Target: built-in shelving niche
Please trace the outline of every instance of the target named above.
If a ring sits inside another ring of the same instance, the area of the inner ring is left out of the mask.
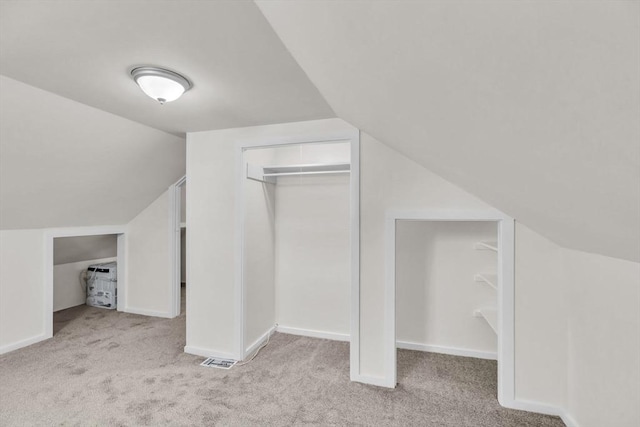
[[[474,275],[474,281],[477,282],[482,283],[490,287],[495,293],[495,307],[486,307],[480,308],[474,311],[473,315],[477,317],[481,317],[485,319],[488,324],[497,335],[498,333],[498,319],[497,302],[498,278],[497,274],[493,273],[479,273]],[[497,242],[478,242],[474,245],[476,250],[490,250],[498,253],[498,246]]]

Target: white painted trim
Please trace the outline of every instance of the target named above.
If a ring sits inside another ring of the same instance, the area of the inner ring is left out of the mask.
[[[360,169],[360,131],[355,129],[350,137],[351,145],[350,204],[350,225],[351,235],[350,239],[351,247],[351,298],[350,339],[350,381],[359,381],[356,377],[360,377]]]
[[[387,219],[403,220],[410,221],[459,221],[463,222],[474,221],[489,221],[494,222],[502,220],[513,220],[501,212],[495,209],[477,210],[436,209],[418,210],[401,210],[391,209],[386,211],[385,215]]]
[[[543,403],[521,399],[519,399],[508,402],[508,405],[502,405],[507,408],[543,414],[560,417],[567,427],[579,427],[579,425],[575,419],[563,408]]]
[[[118,234],[117,253],[117,263],[126,266],[126,238],[127,225],[108,226],[73,227],[45,229],[43,234],[44,256],[44,276],[43,285],[44,287],[43,324],[44,335],[45,339],[53,337],[53,274],[54,252],[54,239],[62,237],[73,237]],[[127,283],[127,277],[126,272],[118,272],[118,291],[117,310],[124,306],[121,295],[126,295]]]
[[[125,307],[124,312],[132,314],[164,318],[171,318],[175,317],[168,312],[163,312],[151,310],[143,309],[132,307]]]
[[[306,329],[278,325],[276,329],[277,332],[287,334],[310,337],[315,338],[324,339],[347,342],[351,340],[351,338],[349,334],[338,333]]]
[[[219,352],[219,351],[192,346],[184,346],[184,352],[190,354],[207,358],[212,357],[223,359],[237,360],[232,353],[224,352]]]
[[[482,351],[467,349],[435,345],[424,344],[412,342],[401,341],[397,341],[396,348],[403,349],[412,350],[459,356],[476,358],[490,360],[497,360],[497,353],[495,352]]]
[[[363,375],[359,374],[355,375],[352,375],[351,381],[359,382],[368,385],[383,387],[388,388],[395,388],[396,384],[390,382],[387,377],[379,377],[375,376]]]
[[[498,346],[497,350],[498,362],[498,400],[501,405],[507,407],[515,401],[515,374],[514,295],[514,220],[499,211],[491,209],[482,211],[470,210],[434,210],[414,211],[390,210],[386,211],[385,230],[385,289],[384,322],[385,376],[387,383],[395,385],[397,377],[396,342],[396,311],[395,294],[396,262],[395,258],[396,248],[396,222],[400,220],[417,221],[492,221],[498,224]]]
[[[97,226],[75,227],[53,228],[49,228],[44,230],[46,234],[53,238],[66,237],[95,236],[97,235],[124,234],[127,230],[127,225],[108,225],[106,226]]]
[[[186,174],[168,188],[169,205],[169,238],[170,264],[170,285],[169,294],[171,298],[170,304],[172,317],[176,317],[180,314],[181,304],[181,280],[180,273],[181,253],[180,238],[183,218],[181,218],[181,193],[183,185],[186,183]]]
[[[270,328],[256,340],[247,348],[244,354],[243,360],[244,360],[257,350],[263,342],[265,342],[276,330],[276,326],[273,326]]]
[[[498,312],[498,340],[497,344],[498,360],[498,371],[497,375],[498,387],[497,399],[501,403],[515,399],[515,245],[514,220],[508,217],[498,221],[498,289],[497,294],[498,300],[497,304]]]
[[[265,138],[257,137],[236,142],[235,159],[236,168],[235,191],[235,231],[236,239],[234,243],[235,259],[235,270],[234,279],[236,284],[234,288],[236,337],[235,348],[236,358],[241,359],[244,355],[245,326],[244,315],[245,288],[243,282],[244,200],[244,185],[245,173],[243,165],[243,153],[246,149],[293,145],[308,143],[326,143],[342,141],[351,143],[350,205],[351,277],[351,322],[350,371],[351,381],[357,381],[360,376],[359,336],[360,255],[360,133],[358,129],[353,128],[333,131],[325,131],[314,133],[303,133],[292,136]]]
[[[116,257],[117,267],[117,285],[118,289],[117,294],[117,304],[116,311],[123,311],[126,306],[127,296],[127,282],[126,278],[128,277],[127,256],[122,256],[120,257]],[[117,234],[117,255],[120,254],[126,255],[127,237],[127,233]]]
[[[234,288],[235,310],[235,320],[234,324],[236,329],[235,356],[236,360],[244,360],[244,348],[246,325],[245,327],[244,303],[245,299],[244,272],[244,219],[245,215],[244,204],[244,178],[245,180],[243,155],[245,146],[238,144],[235,151],[236,176],[235,183],[235,232],[236,238],[234,242],[234,276],[235,284]]]
[[[29,346],[41,341],[51,338],[45,334],[41,334],[36,336],[5,345],[0,348],[0,354],[4,354],[21,348]]]
[[[559,415],[560,417],[567,427],[579,427],[578,423],[572,415],[565,410],[561,410],[561,412]]]
[[[385,253],[385,277],[384,300],[384,309],[383,313],[384,319],[383,329],[384,345],[384,359],[385,363],[384,373],[389,387],[395,387],[397,383],[396,319],[395,311],[396,309],[396,293],[395,289],[396,267],[396,251],[395,247],[396,221],[394,216],[387,215],[385,222],[385,241],[384,245]]]

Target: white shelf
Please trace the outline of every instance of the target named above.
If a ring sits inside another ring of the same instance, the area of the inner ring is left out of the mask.
[[[474,280],[477,282],[481,282],[485,283],[495,290],[497,290],[498,279],[496,274],[482,273],[474,275]]]
[[[325,164],[309,164],[261,166],[248,164],[246,178],[262,182],[275,183],[276,178],[280,176],[314,175],[329,174],[335,174],[350,173],[350,163],[329,163]]]
[[[497,252],[498,250],[498,246],[497,242],[477,242],[475,246],[476,251],[477,250],[491,250]]]
[[[475,317],[483,317],[486,321],[496,334],[498,334],[498,314],[496,308],[482,308],[475,311],[474,314]]]

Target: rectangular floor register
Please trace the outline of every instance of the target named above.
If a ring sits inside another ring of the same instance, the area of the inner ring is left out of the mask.
[[[204,362],[200,364],[201,366],[208,367],[212,367],[224,369],[229,369],[237,363],[237,361],[233,360],[226,359],[212,358],[207,358]]]

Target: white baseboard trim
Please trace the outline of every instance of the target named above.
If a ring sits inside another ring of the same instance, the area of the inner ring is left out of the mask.
[[[169,312],[162,312],[144,309],[135,308],[131,307],[126,307],[123,311],[126,313],[141,315],[154,317],[169,318],[173,318]]]
[[[350,381],[376,386],[388,388],[395,388],[396,384],[391,384],[387,378],[362,375],[351,375]]]
[[[560,417],[567,427],[580,427],[573,417],[563,408],[551,405],[523,399],[517,399],[509,402],[501,402],[502,406],[507,408],[543,414]]]
[[[409,342],[401,341],[397,341],[396,346],[400,349],[414,350],[451,355],[493,360],[497,360],[497,353],[458,348]]]
[[[350,335],[348,334],[330,332],[313,330],[277,325],[276,331],[282,333],[303,336],[340,341],[350,341]]]
[[[184,346],[184,352],[190,354],[207,358],[209,357],[213,357],[217,358],[226,359],[236,360],[234,355],[232,353],[222,352],[214,350],[196,347],[194,346]]]
[[[565,410],[564,409],[560,415],[559,414],[560,417],[567,427],[579,427],[579,425],[575,419]]]
[[[31,345],[44,340],[51,338],[45,334],[41,334],[36,336],[22,340],[9,344],[0,347],[0,354],[4,354],[24,347]]]
[[[244,357],[245,359],[260,347],[264,341],[274,333],[276,329],[276,325],[271,327],[253,343],[245,350]]]

